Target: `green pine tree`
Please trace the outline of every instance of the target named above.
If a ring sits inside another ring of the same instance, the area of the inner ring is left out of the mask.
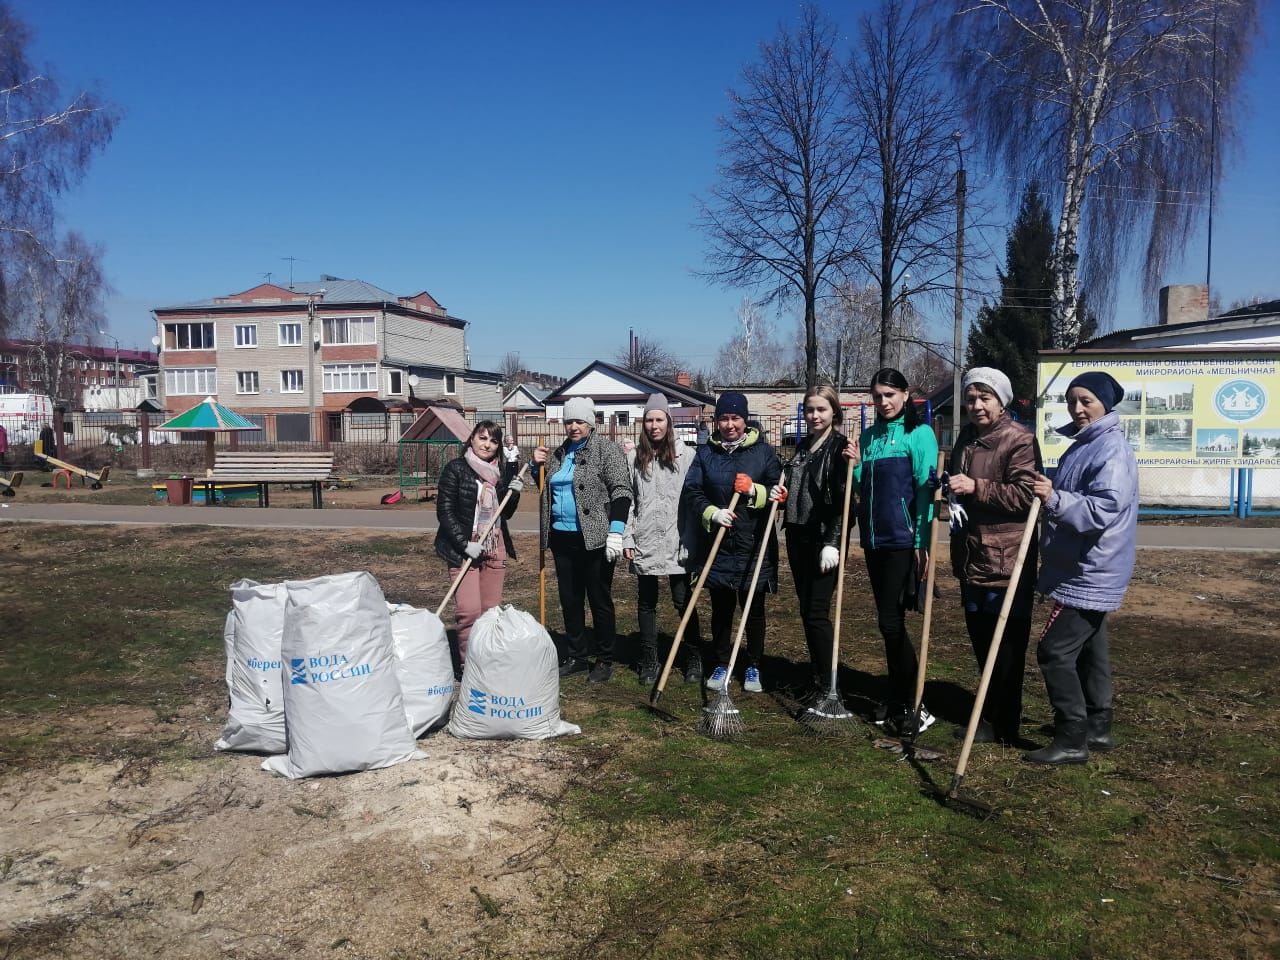
[[[1037,351],[1050,342],[1049,327],[1053,277],[1051,266],[1054,232],[1047,206],[1037,184],[1031,183],[1023,194],[1018,214],[1007,241],[1005,269],[997,274],[1002,288],[999,305],[984,304],[969,337],[966,360],[969,366],[991,366],[1003,371],[1011,381],[1016,399],[1034,398],[1036,389]]]

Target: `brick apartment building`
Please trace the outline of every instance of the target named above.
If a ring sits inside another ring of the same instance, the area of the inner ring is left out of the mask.
[[[82,344],[70,344],[45,348],[35,341],[24,339],[0,339],[0,393],[35,393],[51,395],[58,404],[72,411],[89,408],[112,409],[118,406],[132,407],[146,391],[138,391],[147,374],[155,369],[157,355],[152,352]],[[43,348],[55,356],[61,352],[60,368],[52,369],[38,357]],[[120,389],[120,404],[115,402],[117,385]]]
[[[500,415],[503,400],[500,374],[469,369],[465,337],[467,322],[452,315],[425,291],[403,297],[360,280],[347,280],[327,275],[316,281],[298,282],[287,287],[267,282],[235,294],[153,310],[161,343],[159,387],[161,403],[170,414],[183,411],[211,395],[244,414],[337,414],[348,411],[370,414],[444,401],[468,411]]]

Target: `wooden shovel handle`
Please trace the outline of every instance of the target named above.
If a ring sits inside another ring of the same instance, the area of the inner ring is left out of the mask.
[[[913,707],[913,716],[918,717],[922,704],[931,631],[933,600],[936,566],[938,518],[942,500],[942,491],[941,478],[945,464],[946,453],[940,452],[938,456],[937,473],[938,485],[934,493],[933,504],[933,513],[930,524],[926,581],[926,593],[920,649]]]

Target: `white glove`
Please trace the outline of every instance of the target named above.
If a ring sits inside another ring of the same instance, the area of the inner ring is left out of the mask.
[[[606,559],[611,563],[615,562],[623,556],[624,544],[623,535],[619,533],[608,533],[606,540],[605,551]]]
[[[484,552],[481,543],[476,541],[469,541],[464,548],[464,553],[474,561],[480,559]]]
[[[517,476],[510,481],[507,487],[508,492],[519,494],[523,490],[524,482]]]
[[[839,552],[837,548],[826,544],[822,549],[819,556],[818,566],[821,573],[827,573],[836,569],[839,564]]]
[[[770,489],[768,495],[768,500],[772,502],[775,501],[785,500],[785,488],[780,484],[774,484]]]
[[[967,513],[959,501],[955,494],[948,492],[947,496],[949,509],[949,520],[951,532],[955,532],[961,529],[967,521]]]
[[[715,511],[712,516],[711,520],[712,524],[727,528],[732,526],[734,519],[734,515],[730,510],[721,508]]]

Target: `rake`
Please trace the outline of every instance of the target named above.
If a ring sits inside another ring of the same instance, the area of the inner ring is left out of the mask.
[[[845,705],[838,689],[839,642],[842,622],[843,597],[848,548],[848,526],[855,465],[851,459],[848,463],[840,533],[838,575],[829,687],[824,697],[806,709],[799,718],[808,732],[823,735],[848,735],[854,726],[855,716]]]
[[[729,740],[742,732],[743,728],[739,711],[733,704],[728,694],[728,690],[738,652],[741,646],[749,613],[774,527],[779,501],[773,500],[770,507],[759,552],[746,598],[723,684],[714,701],[704,707],[701,728],[702,732],[716,740]]]
[[[942,486],[940,478],[945,464],[946,453],[940,453],[936,470],[931,475],[934,486],[933,511],[929,531],[928,558],[925,587],[925,599],[919,656],[911,719],[907,729],[902,732],[903,743],[912,747],[920,731],[922,707],[931,632],[936,567],[938,519],[942,500]]]
[[[652,691],[649,699],[644,705],[652,712],[663,719],[673,721],[678,719],[675,715],[659,707],[658,704],[673,666],[687,626],[696,608],[696,603],[728,528],[719,527],[684,610],[663,670]],[[741,495],[735,491],[727,508],[730,512],[734,511]]]
[[[456,576],[435,612],[437,617],[442,616],[445,609],[472,565],[473,561],[470,556],[466,556]],[[495,525],[500,521],[502,513],[514,492],[509,490],[497,506],[493,516],[480,532],[477,538],[479,542],[483,543]],[[516,479],[523,480],[528,470],[527,462],[518,473]]]
[[[961,796],[960,791],[991,679],[997,660],[999,650],[1032,538],[1035,532],[1041,504],[1039,498],[1032,498],[1024,531],[988,653],[984,665],[974,704],[957,764],[949,789],[945,793],[935,789],[936,796],[947,806],[985,817],[995,813],[991,806],[974,798]]]

